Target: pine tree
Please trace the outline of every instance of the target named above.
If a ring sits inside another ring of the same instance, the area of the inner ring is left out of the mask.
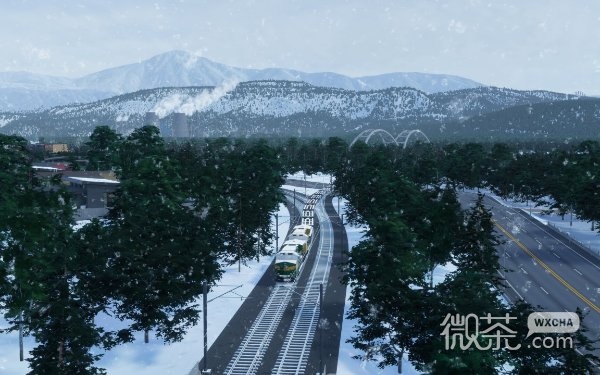
[[[182,193],[181,182],[174,164],[167,156],[162,139],[158,134],[158,129],[151,125],[135,130],[124,142],[120,151],[120,168],[118,172],[120,186],[116,193],[115,203],[109,214],[108,229],[112,238],[113,255],[109,260],[109,271],[113,275],[110,280],[113,299],[117,300],[116,313],[119,318],[133,320],[131,330],[147,332],[155,328],[158,335],[168,341],[179,340],[189,325],[197,323],[198,309],[191,304],[201,291],[200,286],[203,280],[211,284],[220,274],[217,257],[212,248],[206,246],[205,239],[214,234],[199,230],[198,219],[185,204],[185,197]]]
[[[94,318],[98,310],[98,302],[87,298],[80,288],[77,276],[82,270],[82,265],[72,228],[72,211],[69,194],[59,185],[56,178],[52,187],[43,189],[39,181],[33,178],[25,140],[17,137],[0,136],[0,158],[1,170],[11,173],[0,173],[1,185],[0,192],[2,213],[0,220],[0,302],[4,309],[4,314],[10,325],[10,330],[16,330],[21,326],[26,334],[32,334],[37,341],[29,359],[32,374],[95,374],[103,372],[92,365],[99,356],[90,353],[91,348],[103,344],[102,332],[94,325]]]
[[[88,163],[87,170],[95,171],[98,170],[110,170],[115,166],[116,160],[116,154],[121,138],[114,130],[107,126],[99,126],[94,129],[87,144],[88,148],[87,156],[89,161]]]
[[[469,272],[474,272],[482,274],[491,283],[495,283],[498,279],[498,273],[499,265],[496,247],[501,243],[494,232],[495,227],[492,218],[492,214],[483,202],[485,198],[483,194],[478,194],[477,199],[472,207],[467,213],[466,221],[460,234],[460,240],[458,245],[454,251],[454,258],[456,263],[460,268]]]

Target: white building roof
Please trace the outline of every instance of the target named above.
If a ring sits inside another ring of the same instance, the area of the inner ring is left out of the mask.
[[[68,179],[82,182],[95,183],[102,183],[115,184],[119,184],[119,182],[114,180],[99,178],[76,177],[75,177],[68,177]]]

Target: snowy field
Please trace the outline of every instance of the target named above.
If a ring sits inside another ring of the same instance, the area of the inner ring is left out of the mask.
[[[97,365],[106,369],[109,375],[126,375],[135,374],[156,375],[171,374],[184,375],[188,373],[202,357],[203,350],[202,321],[201,318],[197,326],[191,328],[181,342],[166,345],[152,336],[149,344],[143,344],[143,333],[137,334],[135,342],[119,346],[107,353]],[[261,257],[260,262],[254,260],[243,266],[239,273],[237,264],[227,267],[225,273],[215,289],[208,294],[208,301],[240,285],[238,289],[208,303],[208,344],[211,345],[216,339],[244,301],[241,297],[248,296],[273,260],[273,256]],[[28,362],[19,363],[18,336],[15,332],[11,334],[0,334],[0,374],[24,374],[28,372]],[[289,213],[285,205],[281,204],[279,208],[279,244],[283,243],[289,228]],[[33,345],[33,341],[30,337],[25,339],[25,352],[26,358]],[[0,318],[0,328],[6,326],[6,322]],[[273,217],[271,227],[275,232],[275,221]],[[197,301],[201,306],[201,298]]]
[[[336,180],[335,179],[332,175],[328,174],[318,173],[311,175],[306,175],[302,172],[298,172],[296,173],[287,175],[286,178],[297,180],[304,180],[306,177],[306,181],[313,182],[328,183],[326,184],[332,183]]]

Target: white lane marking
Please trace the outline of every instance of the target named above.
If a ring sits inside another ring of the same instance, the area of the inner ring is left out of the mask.
[[[575,269],[574,270],[575,272],[582,276],[584,275],[579,271],[580,270]]]
[[[526,271],[521,267],[520,266],[521,271],[525,274],[527,275],[528,274],[527,271]]]
[[[594,267],[600,271],[600,267],[596,265],[587,258],[582,255],[566,244],[558,238],[553,235],[546,230],[534,219],[529,217],[528,218],[526,214],[525,215],[521,215],[528,219],[529,222],[536,226],[541,230],[564,246],[570,250],[578,256],[583,259],[589,263]]]
[[[525,301],[525,300],[521,294],[515,289],[509,281],[505,279],[506,280],[504,280],[507,284],[516,294],[521,300]]]
[[[551,253],[559,259],[561,259],[560,256],[559,256],[554,252]]]
[[[561,244],[589,263],[594,267],[600,271],[600,267],[596,265],[591,261],[585,257],[555,236],[549,232],[542,226],[540,224],[537,220],[531,217],[527,213],[523,213],[519,215],[528,220],[532,224],[537,227],[550,237],[554,239]],[[499,204],[499,208],[500,207],[504,208],[504,211],[510,213],[514,210],[514,214],[520,213],[516,209],[511,207],[505,206],[501,203],[494,197],[487,195],[486,197],[491,200]]]
[[[548,296],[549,294],[544,288],[540,286],[540,289],[546,293]]]

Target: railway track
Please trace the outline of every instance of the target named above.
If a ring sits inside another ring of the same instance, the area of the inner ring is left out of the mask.
[[[247,334],[228,365],[224,373],[228,375],[236,375],[255,374],[260,366],[263,357],[276,330],[293,293],[292,288],[281,285],[276,285]]]
[[[324,209],[323,196],[315,208],[315,212],[319,220],[321,232],[319,247],[316,260],[303,294],[285,339],[284,344],[279,353],[272,374],[285,375],[297,375],[304,374],[308,363],[308,359],[315,334],[318,327],[320,316],[320,285],[326,285],[333,256],[333,231],[331,223]]]
[[[267,350],[287,308],[293,295],[298,295],[295,284],[284,283],[276,285],[224,371],[228,375],[257,374]],[[304,341],[303,347],[305,347],[301,354],[299,363],[306,363],[318,321],[319,280],[323,279],[322,272],[316,273],[317,261],[310,275],[308,283],[297,311],[302,311],[302,318],[294,317],[292,328],[293,333],[290,338],[290,342],[286,339],[286,354],[281,363],[285,366],[290,361],[292,349],[298,341]],[[324,249],[330,249],[332,238],[328,238],[319,242],[317,259],[321,258]],[[309,199],[297,193],[296,200],[296,205],[300,212]],[[318,227],[314,234],[315,239],[322,228]],[[316,285],[316,296],[314,288],[308,288],[308,285]],[[304,272],[304,262],[300,272]],[[316,300],[317,306],[312,306]],[[326,267],[327,274],[330,267]],[[331,224],[327,221],[330,229]]]

